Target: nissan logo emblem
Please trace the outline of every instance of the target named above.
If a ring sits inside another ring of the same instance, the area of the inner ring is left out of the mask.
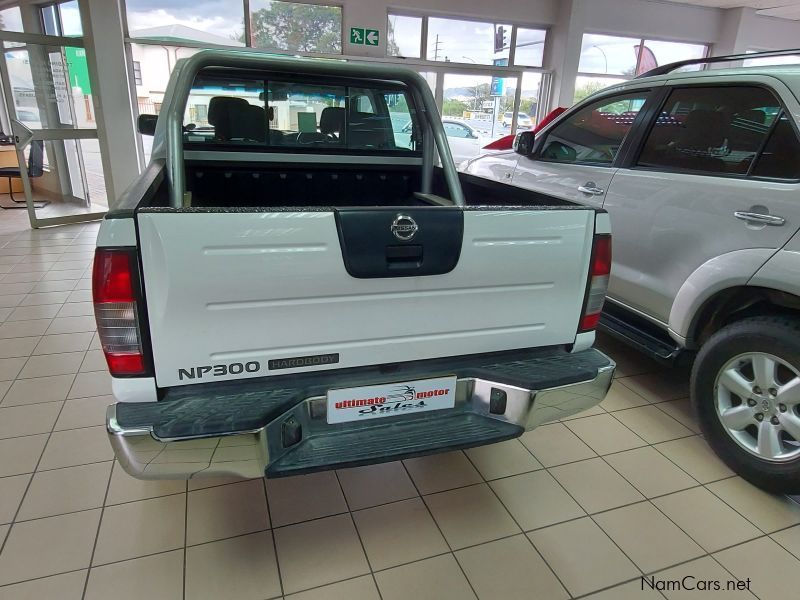
[[[418,225],[410,216],[402,214],[398,214],[394,220],[390,228],[393,235],[398,239],[402,241],[408,241],[414,238],[418,230]]]

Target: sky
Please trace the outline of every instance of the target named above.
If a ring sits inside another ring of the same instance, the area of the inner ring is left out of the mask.
[[[228,0],[224,2],[217,0],[126,0],[126,6],[129,31],[134,38],[136,30],[172,24],[180,24],[227,38],[241,34],[243,30],[243,3],[236,0]],[[253,0],[250,8],[256,10],[267,3]]]

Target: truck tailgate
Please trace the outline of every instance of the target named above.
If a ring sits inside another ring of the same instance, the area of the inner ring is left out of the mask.
[[[297,211],[143,209],[136,213],[152,349],[157,383],[160,387],[350,367],[571,343],[575,338],[583,302],[594,227],[594,211],[585,209],[455,208],[401,209],[394,208]],[[413,217],[419,227],[418,237],[407,241],[395,237],[390,230],[400,214]]]

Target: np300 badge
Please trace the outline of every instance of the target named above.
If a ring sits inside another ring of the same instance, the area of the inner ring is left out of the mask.
[[[394,220],[390,228],[391,231],[396,238],[403,241],[409,241],[415,236],[418,230],[418,225],[410,216],[402,214],[398,214]]]

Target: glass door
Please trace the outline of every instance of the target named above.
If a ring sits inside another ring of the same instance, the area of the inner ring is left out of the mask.
[[[8,178],[11,186],[8,197],[0,192],[0,204],[10,208],[19,205],[20,199],[12,186],[21,184],[32,228],[99,219],[107,212],[108,208],[86,57],[81,38],[0,32],[0,75],[6,108],[11,125],[11,138],[16,148],[17,176]]]

